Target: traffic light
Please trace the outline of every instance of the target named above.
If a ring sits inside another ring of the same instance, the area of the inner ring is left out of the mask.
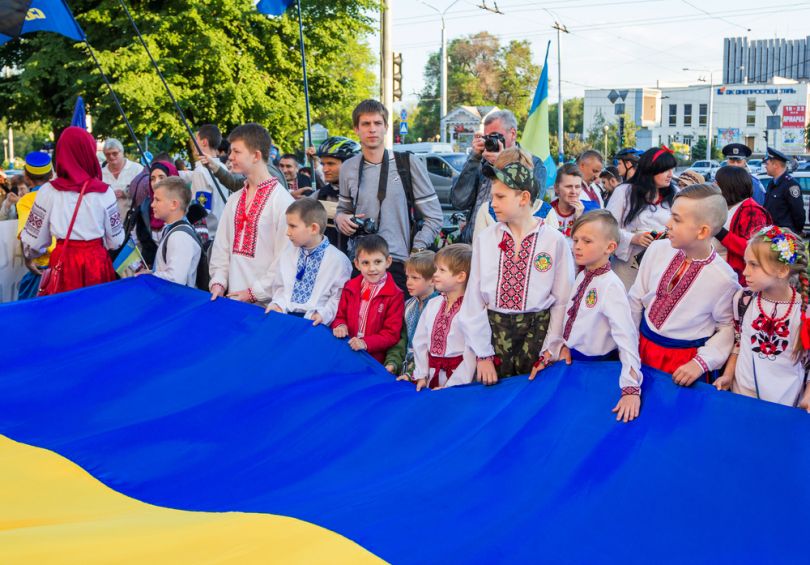
[[[402,53],[393,53],[393,101],[402,101]]]
[[[625,120],[624,116],[620,116],[618,120],[618,147],[620,148],[624,147]]]

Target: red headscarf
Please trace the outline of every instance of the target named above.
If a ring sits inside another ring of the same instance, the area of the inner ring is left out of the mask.
[[[96,142],[90,133],[80,127],[72,126],[65,129],[57,141],[55,155],[56,172],[57,178],[51,182],[52,186],[58,190],[63,191],[81,192],[84,183],[89,180],[85,193],[94,192],[105,193],[110,187],[102,181],[102,174],[96,151]]]

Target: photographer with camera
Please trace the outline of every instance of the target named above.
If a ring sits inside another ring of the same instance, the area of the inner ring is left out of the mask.
[[[389,271],[398,286],[405,290],[405,275],[404,262],[412,252],[422,251],[432,245],[442,225],[443,216],[440,204],[423,162],[407,153],[390,152],[383,146],[388,125],[388,110],[379,101],[367,100],[360,103],[352,113],[353,125],[361,146],[361,154],[346,160],[340,169],[339,198],[335,221],[340,232],[351,238],[363,235],[377,233],[387,241],[393,262]],[[350,257],[354,250],[354,242],[350,241],[349,247]],[[417,217],[422,227],[417,226]]]
[[[483,134],[476,133],[470,155],[461,172],[456,178],[451,189],[450,197],[453,207],[466,213],[467,221],[460,238],[460,242],[471,243],[479,208],[490,200],[491,180],[482,174],[482,162],[494,163],[501,151],[518,145],[517,140],[517,121],[513,113],[507,109],[490,113],[485,119]],[[545,195],[547,170],[542,161],[533,155],[533,173],[539,187],[538,199]]]

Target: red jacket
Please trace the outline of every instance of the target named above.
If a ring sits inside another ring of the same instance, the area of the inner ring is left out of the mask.
[[[772,224],[772,218],[768,211],[750,197],[742,202],[733,215],[727,235],[720,241],[727,249],[727,262],[738,275],[739,281],[742,286],[746,286],[745,280],[742,274],[745,266],[744,259],[744,254],[749,238],[757,231],[763,227]]]
[[[387,279],[380,291],[371,301],[369,308],[365,334],[363,338],[367,346],[367,351],[382,364],[387,350],[396,345],[400,338],[404,315],[404,299],[403,292],[396,285],[392,276],[388,275]],[[347,325],[349,337],[355,337],[358,331],[361,294],[362,275],[359,275],[346,283],[342,291],[336,317],[332,325],[332,329],[342,325]]]

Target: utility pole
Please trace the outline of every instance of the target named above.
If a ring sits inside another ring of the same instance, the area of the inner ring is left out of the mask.
[[[422,0],[424,5],[439,13],[441,20],[441,42],[440,65],[440,141],[444,144],[447,140],[447,130],[445,120],[448,111],[447,106],[447,46],[445,28],[445,14],[460,0],[455,0],[442,11]]]
[[[558,164],[562,164],[564,160],[564,144],[563,121],[563,109],[564,109],[562,93],[561,52],[561,33],[569,33],[566,27],[555,21],[553,28],[557,31],[557,46],[558,68]]]
[[[389,149],[393,148],[393,132],[392,125],[393,121],[391,113],[393,112],[393,55],[391,47],[391,6],[394,0],[381,0],[380,8],[381,13],[381,100],[383,104],[389,112],[389,124],[385,140],[385,147]]]

